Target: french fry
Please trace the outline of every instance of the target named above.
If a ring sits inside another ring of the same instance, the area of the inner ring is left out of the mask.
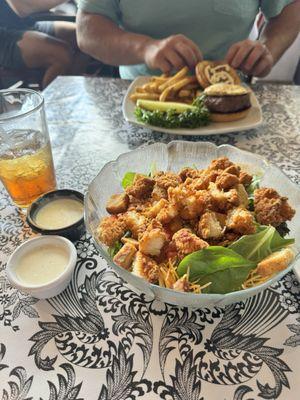
[[[159,88],[160,83],[158,82],[154,82],[150,84],[149,87],[149,91],[150,91],[154,93],[159,93],[158,86]]]
[[[145,92],[152,92],[151,89],[151,83],[149,82],[145,84],[141,87],[143,88]]]
[[[145,89],[142,87],[136,87],[135,89],[136,93],[147,93],[146,89]]]
[[[150,81],[153,82],[161,84],[166,82],[169,78],[170,79],[169,77],[165,77],[159,76],[160,77],[154,76],[152,77],[151,77]]]
[[[153,100],[159,100],[159,94],[155,93],[151,93],[147,92],[148,93],[133,93],[130,97],[131,100],[136,102],[138,99]]]
[[[192,77],[187,77],[175,83],[171,86],[167,87],[161,94],[159,99],[161,100],[159,101],[166,101],[166,100],[169,96],[171,92],[176,92],[190,83],[194,83],[196,79],[194,76],[190,76]]]
[[[180,71],[176,73],[173,77],[169,79],[159,87],[159,90],[162,92],[166,89],[174,84],[187,75],[189,71],[188,67],[183,67]]]

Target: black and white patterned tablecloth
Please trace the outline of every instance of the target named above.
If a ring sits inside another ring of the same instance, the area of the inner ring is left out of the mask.
[[[108,400],[147,399],[202,400],[300,399],[300,286],[292,272],[271,288],[243,304],[235,304],[224,309],[181,309],[150,300],[136,293],[113,273],[97,253],[90,237],[84,236],[77,242],[78,260],[72,282],[64,293],[47,301],[40,301],[20,293],[9,285],[5,277],[5,267],[8,256],[19,244],[34,235],[1,186],[0,204],[0,398],[4,400],[40,399],[62,400],[67,399]],[[122,152],[157,141],[166,142],[178,138],[129,125],[122,119],[121,104],[128,82],[110,79],[89,79],[68,77],[58,79],[45,91],[46,107],[59,187],[73,188],[84,192],[89,182],[106,162],[117,157]],[[263,108],[264,124],[260,129],[237,134],[229,134],[211,137],[189,137],[188,140],[210,140],[218,144],[228,143],[262,155],[276,163],[298,184],[300,177],[299,87],[263,85],[254,88]]]

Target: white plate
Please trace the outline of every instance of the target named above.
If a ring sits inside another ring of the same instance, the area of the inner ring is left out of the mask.
[[[158,127],[150,125],[147,125],[137,121],[134,113],[135,107],[135,103],[130,99],[130,95],[135,92],[135,88],[143,85],[151,80],[149,76],[140,76],[133,81],[126,92],[123,102],[122,109],[125,120],[133,124],[146,127],[158,131],[178,135],[196,135],[200,136],[205,135],[214,135],[226,133],[243,131],[255,128],[262,124],[262,113],[261,108],[255,94],[251,90],[251,100],[252,106],[247,116],[243,119],[237,121],[218,123],[212,122],[206,126],[193,129],[173,129]]]

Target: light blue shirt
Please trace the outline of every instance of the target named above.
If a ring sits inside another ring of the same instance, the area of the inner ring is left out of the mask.
[[[109,18],[124,29],[128,31],[148,35],[153,38],[159,39],[181,33],[193,40],[199,47],[205,59],[210,60],[222,60],[230,46],[234,43],[247,38],[253,26],[257,14],[260,8],[267,19],[271,18],[279,14],[285,6],[294,0],[161,0],[79,0],[79,8],[87,12],[100,14]],[[133,79],[137,76],[142,75],[153,74],[145,64],[140,65],[120,66],[120,74],[122,78]]]

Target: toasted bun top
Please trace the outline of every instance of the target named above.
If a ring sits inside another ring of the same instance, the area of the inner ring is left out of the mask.
[[[239,85],[222,83],[217,83],[219,84],[215,84],[208,87],[204,90],[204,93],[209,96],[233,96],[244,95],[249,93],[249,89],[243,86]]]

